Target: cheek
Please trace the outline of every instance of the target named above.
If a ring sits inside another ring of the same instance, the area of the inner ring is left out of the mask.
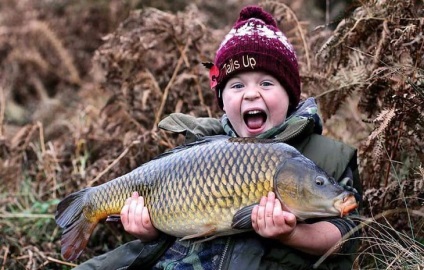
[[[289,103],[288,98],[286,95],[274,95],[276,96],[271,96],[267,98],[266,102],[268,110],[271,112],[271,116],[274,123],[275,124],[279,124],[284,121],[287,115]]]
[[[283,96],[268,96],[266,100],[266,103],[269,108],[278,111],[286,110],[288,107],[288,105],[289,101]]]
[[[228,94],[224,94],[223,97],[223,109],[227,114],[231,114],[235,111],[236,111],[240,104],[240,102],[238,102],[236,97],[232,95]]]

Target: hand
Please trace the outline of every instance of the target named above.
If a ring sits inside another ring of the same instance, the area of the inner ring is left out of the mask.
[[[283,210],[281,203],[275,196],[274,192],[269,192],[268,197],[262,197],[260,203],[253,208],[252,215],[252,224],[254,229],[257,233],[263,237],[268,238],[274,238],[279,240],[283,242],[287,240],[291,237],[295,230],[297,224],[295,216],[291,213]]]
[[[150,216],[147,207],[145,207],[143,197],[139,196],[138,192],[134,192],[131,197],[126,200],[125,204],[120,213],[122,223],[124,227],[125,231],[140,239],[141,241],[146,242],[153,240],[159,237],[159,231],[155,228],[151,222]]]

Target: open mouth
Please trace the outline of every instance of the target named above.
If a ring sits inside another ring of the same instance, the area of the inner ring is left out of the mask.
[[[267,120],[267,116],[265,112],[261,110],[251,110],[253,111],[248,111],[244,113],[243,118],[246,125],[249,129],[258,129],[262,127],[266,121]]]

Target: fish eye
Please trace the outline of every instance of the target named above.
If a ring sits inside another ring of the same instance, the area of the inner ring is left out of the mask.
[[[321,186],[323,186],[325,182],[325,178],[321,176],[317,176],[315,179],[315,181],[316,185]]]

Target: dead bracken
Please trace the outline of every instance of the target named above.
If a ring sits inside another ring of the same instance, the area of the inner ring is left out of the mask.
[[[224,6],[213,1],[204,1],[178,6],[172,1],[153,1],[158,9],[137,1],[35,1],[22,5],[17,0],[10,0],[0,6],[0,265],[0,269],[28,269],[59,268],[66,264],[60,256],[60,231],[53,218],[58,201],[68,194],[87,186],[95,186],[128,172],[166,150],[182,143],[182,137],[157,130],[157,123],[165,116],[176,111],[202,117],[219,117],[221,113],[209,88],[208,71],[201,63],[213,61],[215,51],[242,4],[231,0]],[[400,244],[394,250],[417,245],[412,257],[402,251],[404,260],[396,262],[403,267],[409,261],[411,269],[422,261],[423,224],[424,178],[424,104],[424,11],[422,1],[371,0],[353,4],[327,25],[317,28],[317,19],[307,12],[314,9],[308,1],[298,0],[290,4],[274,1],[259,1],[261,5],[273,14],[295,48],[300,62],[303,97],[317,97],[324,123],[325,134],[358,147],[361,178],[363,185],[363,216],[381,222],[377,230],[368,220],[364,221],[364,234],[385,240],[381,233],[389,235]],[[101,224],[102,228],[95,233],[81,261],[105,252],[130,239],[117,224]],[[364,241],[357,262],[364,270],[369,262],[366,254],[379,251],[376,244]],[[254,2],[244,1],[243,5]]]

